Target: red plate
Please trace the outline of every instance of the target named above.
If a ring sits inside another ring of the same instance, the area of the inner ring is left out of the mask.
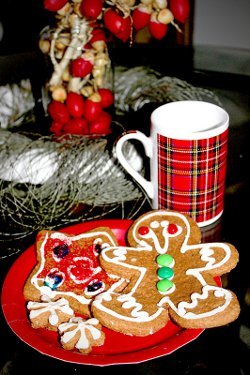
[[[162,329],[154,334],[144,337],[127,336],[104,328],[106,336],[105,345],[93,348],[91,354],[85,355],[81,354],[77,351],[68,351],[63,349],[59,344],[57,333],[44,329],[33,329],[29,322],[22,292],[25,281],[36,263],[35,250],[33,245],[20,255],[10,269],[3,284],[2,297],[2,307],[5,318],[12,331],[23,341],[41,353],[51,357],[65,361],[79,364],[103,366],[118,364],[127,364],[138,363],[172,353],[179,348],[196,339],[203,331],[203,329],[183,329],[170,322]],[[87,222],[61,229],[61,231],[71,234],[78,234],[89,230],[99,226],[107,226],[112,229],[121,245],[125,245],[125,235],[128,228],[132,222],[131,220],[98,220]]]

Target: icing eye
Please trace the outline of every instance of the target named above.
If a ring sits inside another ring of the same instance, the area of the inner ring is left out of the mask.
[[[64,278],[62,273],[61,273],[57,271],[51,271],[46,277],[44,282],[44,286],[45,285],[49,287],[53,290],[57,289],[58,286],[62,284]]]
[[[149,228],[146,226],[142,226],[138,229],[138,233],[143,236],[144,235],[148,234],[149,232]]]
[[[94,246],[94,251],[99,254],[101,253],[102,249],[102,247],[100,243],[96,243]]]
[[[173,234],[177,233],[178,229],[177,225],[172,223],[171,222],[168,226],[167,230],[169,234]]]
[[[90,292],[94,292],[100,289],[103,285],[104,284],[100,281],[96,281],[98,282],[95,282],[87,286],[87,291]]]
[[[54,254],[57,258],[62,259],[68,255],[69,253],[69,246],[65,243],[61,244],[63,245],[59,245],[53,248],[53,252]]]

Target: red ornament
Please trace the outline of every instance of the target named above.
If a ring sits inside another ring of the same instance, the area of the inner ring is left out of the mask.
[[[68,2],[68,0],[44,0],[43,5],[46,10],[52,11],[56,12],[66,5]]]
[[[69,92],[66,99],[66,105],[71,116],[78,118],[82,117],[84,113],[84,101],[83,97],[79,94],[74,92]]]
[[[167,33],[168,25],[159,22],[155,19],[152,19],[152,16],[151,19],[149,23],[149,30],[151,34],[155,39],[160,40],[163,38],[164,38]]]
[[[81,4],[79,9],[83,16],[90,20],[96,20],[101,13],[102,11],[103,0],[82,0]]]
[[[106,41],[106,36],[103,30],[99,28],[95,29],[93,29],[91,33],[93,35],[89,42],[91,44],[97,41]]]
[[[148,11],[147,7],[142,5],[140,5],[133,11],[132,18],[133,23],[132,23],[135,30],[139,30],[142,29],[147,26],[150,20],[150,14],[152,14]]]
[[[117,36],[116,37],[124,42],[125,42],[129,39],[131,34],[132,24],[130,17],[126,17],[128,18],[124,18],[124,21],[123,26],[124,30],[115,35]]]
[[[94,101],[89,98],[85,101],[85,119],[86,117],[87,121],[92,122],[98,119],[99,115],[100,115],[102,110],[101,103],[100,101]]]
[[[114,104],[114,96],[113,92],[109,89],[104,88],[100,88],[98,91],[98,93],[101,97],[101,104],[102,108],[107,108]]]
[[[93,68],[93,64],[90,61],[80,57],[72,61],[70,67],[70,71],[73,77],[78,77],[82,78],[86,76],[91,73]]]
[[[189,18],[190,14],[190,1],[188,0],[170,0],[170,8],[174,16],[175,20],[179,21],[181,23],[185,23],[185,21]]]
[[[67,107],[62,103],[58,101],[54,100],[52,100],[48,105],[48,113],[54,121],[64,124],[68,122],[70,117],[69,114]]]
[[[104,111],[102,111],[98,118],[94,121],[90,123],[90,134],[101,134],[106,135],[110,133],[110,126],[112,119],[110,114]]]
[[[105,27],[115,35],[122,31],[123,31],[123,18],[117,12],[112,9],[108,9],[104,14],[104,21]]]
[[[105,12],[104,17],[104,24],[107,29],[118,38],[125,42],[129,37],[130,36],[131,26],[131,21],[129,16],[125,18],[120,15],[115,11],[113,9],[109,9]]]
[[[52,121],[50,128],[50,131],[56,135],[58,136],[62,134],[62,132],[63,124],[59,122],[55,121]]]
[[[89,133],[88,125],[86,119],[84,118],[74,118],[70,120],[63,126],[62,132],[63,130],[63,133],[73,134],[80,135],[85,135]]]

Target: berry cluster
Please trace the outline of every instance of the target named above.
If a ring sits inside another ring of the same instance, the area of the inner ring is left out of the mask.
[[[112,120],[110,109],[114,103],[114,95],[107,76],[111,67],[111,63],[108,51],[108,42],[114,37],[124,42],[131,41],[137,31],[147,27],[153,37],[159,40],[163,38],[167,33],[168,24],[172,24],[180,31],[178,24],[182,24],[189,16],[189,0],[169,0],[169,5],[167,0],[43,0],[44,7],[47,11],[54,12],[57,21],[55,30],[50,29],[41,34],[39,45],[42,52],[49,54],[54,70],[48,84],[48,88],[51,94],[51,100],[48,106],[48,113],[51,118],[50,131],[58,135],[66,133],[77,134],[107,134],[111,131],[110,126]]]

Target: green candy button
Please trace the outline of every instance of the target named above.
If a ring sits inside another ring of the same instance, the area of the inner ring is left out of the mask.
[[[174,273],[173,269],[172,269],[168,267],[162,267],[158,269],[157,273],[160,278],[165,279],[163,278],[171,279],[173,277]]]
[[[163,293],[170,289],[173,285],[174,285],[172,281],[167,279],[163,279],[157,282],[157,288],[159,292],[163,292]]]
[[[167,254],[161,254],[160,256],[159,254],[156,260],[158,264],[159,265],[164,267],[168,267],[173,261],[173,257],[171,255]]]

